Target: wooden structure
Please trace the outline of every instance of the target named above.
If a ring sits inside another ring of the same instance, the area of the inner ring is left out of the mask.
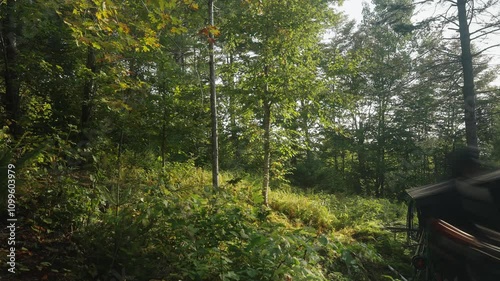
[[[474,280],[489,281],[500,280],[500,170],[480,175],[472,178],[461,178],[435,184],[410,189],[406,191],[411,198],[409,206],[407,224],[409,236],[418,242],[413,262],[417,272],[412,280],[449,280],[470,281]]]

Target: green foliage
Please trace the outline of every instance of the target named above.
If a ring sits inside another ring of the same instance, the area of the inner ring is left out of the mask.
[[[135,188],[138,184],[125,180],[114,188],[122,189],[120,203],[117,197],[109,188],[98,188],[102,202],[109,203],[104,212],[100,214],[79,234],[83,248],[89,253],[87,274],[99,276],[111,276],[124,271],[129,278],[154,278],[156,273],[168,278],[180,278],[184,280],[217,280],[246,279],[273,280],[288,274],[299,280],[322,280],[320,271],[315,265],[319,259],[314,251],[307,253],[308,243],[312,239],[310,234],[292,231],[264,222],[258,222],[259,206],[248,205],[246,195],[223,189],[216,193],[210,188],[201,188],[203,179],[208,180],[208,174],[190,165],[178,164],[166,167],[161,179],[163,184],[159,186],[149,185],[142,187],[140,191]],[[146,179],[152,176],[139,170],[136,175]],[[96,186],[100,185],[101,180],[96,179]],[[134,170],[128,170],[127,174],[133,174]],[[103,177],[104,183],[111,181]]]
[[[292,221],[297,221],[298,226],[308,226],[313,227],[321,231],[326,230],[324,231],[330,230],[338,224],[338,219],[328,210],[328,201],[322,200],[321,198],[305,200],[303,195],[278,190],[271,193],[270,200],[270,204],[271,208],[284,214]]]
[[[193,0],[116,1],[112,0],[48,0],[44,1],[7,1],[10,8],[0,11],[3,23],[2,39],[16,38],[15,53],[5,52],[0,61],[6,66],[1,85],[20,84],[13,96],[20,97],[18,117],[1,118],[0,145],[0,168],[13,161],[20,170],[19,187],[27,249],[20,257],[29,259],[28,251],[41,255],[29,264],[50,280],[47,263],[71,269],[69,280],[109,279],[146,280],[391,280],[388,264],[409,273],[403,236],[390,234],[384,227],[403,225],[405,206],[392,200],[401,199],[406,188],[436,181],[447,175],[447,154],[464,143],[463,116],[461,98],[461,67],[455,58],[460,47],[442,40],[443,35],[432,27],[421,33],[411,21],[412,7],[409,0],[378,0],[364,10],[364,21],[358,26],[339,17],[333,4],[343,1],[312,0],[218,1],[214,26],[206,26],[207,6]],[[486,67],[489,61],[478,54],[476,63],[478,95],[478,125],[482,156],[493,163],[500,161],[500,139],[498,90],[491,86],[497,70]],[[205,170],[211,158],[207,35],[215,36],[221,158],[220,189],[212,190],[210,173]],[[270,206],[263,207],[262,176],[271,175]],[[1,91],[0,117],[9,116],[14,102]],[[8,130],[15,120],[23,129],[24,139],[15,139]],[[0,189],[0,207],[5,209],[5,189]],[[6,173],[1,170],[0,181],[5,182]],[[322,37],[325,32],[333,36],[330,40]],[[271,158],[269,170],[263,160]],[[287,182],[301,189],[286,188]]]
[[[364,228],[371,225],[378,225],[378,227],[389,224],[398,225],[404,225],[405,223],[404,217],[406,212],[405,204],[401,203],[394,203],[387,199],[372,199],[355,196],[343,198],[338,198],[334,196],[329,196],[328,199],[330,199],[329,206],[333,209],[333,213],[338,213],[339,223],[341,228],[349,227],[358,228]]]
[[[26,166],[28,166],[39,159],[41,154],[46,147],[46,143],[42,143],[37,146],[30,146],[25,144],[26,135],[17,142],[17,145],[13,145],[13,141],[10,136],[6,133],[7,129],[5,126],[0,132],[0,141],[3,145],[0,145],[0,182],[4,185],[0,190],[0,206],[4,211],[0,216],[0,218],[5,219],[7,218],[7,212],[8,194],[8,185],[9,179],[13,184],[15,192],[14,195],[15,196],[14,201],[18,202],[22,196],[17,187],[25,181],[27,180],[22,174],[25,170]],[[12,171],[13,178],[9,177]],[[10,165],[14,165],[11,168]]]
[[[349,192],[351,188],[348,186],[348,182],[345,177],[347,172],[341,170],[330,165],[325,165],[324,159],[306,159],[296,164],[295,168],[288,177],[293,185],[306,189],[310,188],[332,192]],[[332,159],[338,162],[343,160],[336,160]]]
[[[262,175],[264,155],[271,154],[270,174],[272,187],[288,181],[300,187],[399,198],[406,188],[435,181],[446,176],[446,155],[463,143],[460,66],[453,52],[446,54],[442,50],[458,50],[460,46],[446,43],[438,31],[410,32],[412,7],[407,0],[378,1],[364,11],[365,20],[358,26],[341,18],[330,4],[342,1],[238,1],[219,3],[215,26],[205,26],[206,6],[194,1],[135,1],[92,0],[62,1],[49,0],[34,2],[16,2],[18,53],[17,62],[20,103],[20,124],[29,135],[43,139],[64,139],[57,154],[60,159],[66,151],[88,166],[100,150],[117,154],[124,149],[147,155],[150,160],[160,158],[163,164],[194,159],[197,166],[202,167],[210,163],[207,33],[216,35],[217,86],[221,153],[221,168]],[[489,83],[495,79],[496,69],[487,67],[488,59],[477,55],[477,88],[484,93],[478,96],[478,126],[485,158],[497,158],[496,91]],[[270,147],[263,146],[264,104],[270,109]],[[5,115],[7,100],[2,98],[0,114]],[[328,29],[333,37],[329,41],[321,37]]]
[[[133,165],[137,158],[126,152],[119,158],[100,155],[94,172],[76,172],[42,177],[49,182],[32,179],[31,184],[23,186],[23,190],[33,195],[24,199],[23,205],[33,209],[28,222],[39,237],[61,232],[70,232],[78,252],[71,253],[78,262],[71,264],[58,259],[57,264],[74,272],[74,280],[121,278],[133,280],[165,279],[190,280],[281,280],[289,278],[293,280],[361,280],[383,280],[381,274],[391,274],[386,270],[387,258],[394,266],[396,256],[404,261],[407,257],[401,252],[402,242],[380,227],[401,219],[401,205],[387,201],[355,197],[338,198],[325,194],[300,194],[285,190],[272,191],[270,209],[261,208],[260,187],[252,184],[249,177],[221,186],[220,191],[210,188],[210,173],[195,166],[193,162],[169,164],[162,168],[159,161],[144,167]],[[226,183],[235,178],[234,174],[222,173],[221,182]]]

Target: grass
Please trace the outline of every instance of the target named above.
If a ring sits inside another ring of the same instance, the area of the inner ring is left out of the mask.
[[[404,246],[404,237],[387,232],[383,227],[404,222],[404,204],[378,199],[295,191],[287,186],[274,186],[271,191],[269,208],[263,208],[260,188],[252,178],[225,172],[220,175],[221,189],[215,192],[211,187],[211,173],[190,163],[174,163],[162,168],[146,169],[129,165],[121,165],[120,171],[106,161],[102,161],[96,171],[61,174],[47,186],[49,175],[32,179],[19,189],[25,190],[22,204],[24,213],[31,214],[24,218],[21,227],[24,241],[20,241],[24,249],[18,260],[26,269],[10,281],[35,277],[50,280],[80,280],[122,278],[129,280],[284,280],[390,280],[384,275],[396,277],[386,268],[389,264],[407,273],[409,258]]]
[[[309,226],[315,228],[321,232],[334,229],[337,224],[338,226],[338,220],[334,214],[329,209],[326,201],[318,198],[310,198],[304,195],[294,193],[280,190],[270,192],[270,206],[274,211],[282,213],[287,217],[289,221],[293,222],[298,226]]]

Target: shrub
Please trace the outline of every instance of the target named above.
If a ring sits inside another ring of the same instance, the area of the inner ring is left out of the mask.
[[[299,220],[302,224],[316,228],[321,231],[326,230],[331,230],[338,222],[337,218],[329,210],[326,202],[318,198],[309,198],[303,195],[278,190],[271,192],[270,201],[270,205],[272,209],[283,213],[291,220]]]

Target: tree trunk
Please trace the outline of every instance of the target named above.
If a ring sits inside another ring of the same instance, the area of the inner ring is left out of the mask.
[[[338,154],[338,151],[335,150],[334,155],[334,168],[337,173],[339,170]]]
[[[209,57],[210,79],[210,99],[212,136],[211,138],[212,144],[212,181],[213,187],[217,189],[219,186],[219,181],[218,177],[219,173],[219,153],[218,149],[217,110],[216,86],[215,83],[216,78],[215,75],[214,50],[214,38],[213,33],[209,33]],[[214,23],[213,4],[214,0],[208,0],[209,10],[209,24],[214,27]]]
[[[356,131],[357,144],[356,146],[358,162],[357,168],[358,172],[358,178],[355,186],[355,190],[357,194],[361,194],[363,191],[363,185],[364,181],[363,181],[366,177],[366,160],[364,148],[365,135],[365,129],[364,125],[361,121],[358,128]],[[356,122],[356,120],[353,121]]]
[[[235,163],[239,163],[242,156],[241,154],[239,141],[238,134],[238,130],[236,116],[237,112],[236,111],[236,103],[234,95],[236,90],[235,76],[233,72],[230,77],[230,81],[229,82],[231,86],[232,93],[229,97],[229,112],[230,118],[231,134],[230,139],[235,151],[234,155],[233,155]],[[231,52],[229,59],[229,64],[232,65],[234,61],[233,54]]]
[[[165,84],[160,84],[161,103],[162,111],[162,115],[161,136],[161,152],[160,150],[161,156],[162,168],[165,167],[166,159],[166,147],[167,143],[166,139],[167,135],[167,124],[168,120],[167,119],[169,116],[167,106],[168,84],[167,85],[165,81]],[[158,79],[162,79],[159,76]]]
[[[10,132],[16,139],[22,134],[22,129],[20,123],[21,112],[20,109],[20,83],[18,75],[18,50],[17,46],[18,26],[16,20],[15,10],[16,10],[16,0],[8,0],[6,7],[6,14],[3,22],[2,35],[2,40],[5,65],[4,75],[6,91],[4,104],[5,104],[6,117]]]
[[[344,150],[341,153],[341,161],[342,159],[341,164],[342,162],[341,167],[341,171],[342,177],[345,181],[345,158],[346,154]]]
[[[386,169],[385,164],[386,166],[385,159],[385,150],[383,146],[377,149],[377,161],[376,174],[377,172],[376,179],[376,187],[375,194],[377,197],[381,197],[384,195],[385,191],[385,171]]]
[[[376,189],[375,194],[379,197],[383,196],[385,192],[385,173],[387,169],[386,164],[385,158],[386,136],[386,121],[387,103],[388,103],[385,91],[383,91],[383,94],[380,100],[380,103],[378,115],[377,143],[377,165],[376,169],[377,173],[376,178]],[[391,85],[388,86],[391,88]]]
[[[263,123],[264,135],[263,144],[264,158],[263,177],[263,181],[262,192],[265,206],[269,206],[269,201],[268,197],[269,193],[270,171],[270,134],[271,112],[271,103],[269,100],[269,86],[267,80],[265,83],[264,89],[263,112],[264,110]],[[267,79],[268,73],[268,68],[269,67],[265,66],[264,74]]]
[[[162,124],[162,130],[161,151],[161,167],[163,168],[165,165],[165,153],[166,145],[165,141],[166,135],[166,128],[165,124]]]
[[[165,167],[166,157],[165,158],[166,152],[166,124],[167,120],[166,119],[167,117],[165,101],[164,102],[165,96],[164,98],[165,93],[162,94],[163,98],[163,114],[162,119],[161,146],[161,159],[162,165],[161,163],[162,168]]]
[[[302,121],[301,128],[304,133],[305,140],[306,154],[306,162],[309,163],[312,161],[312,157],[311,144],[312,143],[309,130],[309,120],[306,107],[306,101],[302,100],[300,100],[300,105],[301,109],[303,112],[301,113]]]
[[[94,94],[95,94],[95,86],[94,75],[97,71],[95,51],[93,47],[88,46],[87,51],[87,55],[86,68],[92,72],[85,80],[83,91],[82,103],[81,107],[80,130],[80,141],[86,144],[89,140],[87,129],[88,129],[91,116],[92,107]]]
[[[461,61],[463,69],[464,84],[463,89],[465,116],[466,138],[467,145],[470,146],[477,147],[478,145],[477,129],[475,109],[475,98],[474,79],[472,59],[469,28],[466,7],[467,0],[457,0],[457,4],[459,21],[459,28],[461,47]]]
[[[264,172],[262,192],[264,199],[264,203],[267,207],[269,204],[268,196],[269,192],[270,172],[270,127],[271,103],[268,101],[264,101],[263,107],[264,113],[263,121],[264,137],[263,150],[264,148],[264,166],[263,172]],[[266,85],[266,93],[267,91],[267,83]]]

